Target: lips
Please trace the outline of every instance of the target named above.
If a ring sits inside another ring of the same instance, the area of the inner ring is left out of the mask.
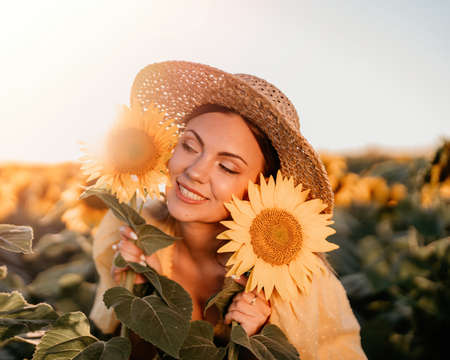
[[[176,189],[177,195],[183,200],[190,203],[195,203],[202,202],[206,200],[208,200],[208,198],[202,195],[202,194],[195,190],[177,181],[177,185],[178,185]]]

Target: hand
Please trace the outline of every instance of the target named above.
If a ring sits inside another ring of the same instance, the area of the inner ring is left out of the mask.
[[[121,239],[117,245],[117,249],[125,260],[129,262],[134,262],[147,264],[155,269],[156,271],[161,272],[161,266],[159,261],[155,254],[149,256],[145,256],[142,249],[137,246],[134,241],[137,240],[137,236],[131,228],[127,226],[121,226],[119,230]],[[124,279],[126,272],[129,268],[127,267],[123,268],[119,268],[113,265],[112,272],[114,281],[121,284]],[[137,274],[135,280],[136,285],[148,281],[141,275]]]
[[[266,322],[271,313],[271,308],[269,303],[265,298],[263,292],[256,293],[256,289],[251,292],[241,292],[235,296],[225,316],[224,323],[229,324],[234,320],[240,323],[249,337],[257,333]],[[242,276],[235,281],[242,285],[246,285],[247,279]]]

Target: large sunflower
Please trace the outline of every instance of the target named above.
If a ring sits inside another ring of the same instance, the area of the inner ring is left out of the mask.
[[[140,196],[144,197],[148,194],[152,197],[159,197],[159,184],[165,184],[167,180],[167,170],[166,165],[171,155],[172,150],[176,143],[177,127],[173,121],[164,119],[164,114],[156,107],[150,104],[144,112],[139,103],[135,103],[129,109],[125,104],[122,108],[117,122],[109,132],[103,143],[99,147],[97,151],[85,146],[81,148],[87,154],[80,159],[84,162],[82,168],[89,177],[88,181],[97,179],[95,187],[102,187],[109,190],[122,202],[129,202],[138,189]]]
[[[325,265],[316,253],[334,250],[339,246],[326,241],[326,237],[336,232],[328,226],[334,222],[330,220],[331,214],[320,214],[327,206],[321,199],[306,200],[309,190],[302,191],[302,185],[294,186],[293,178],[284,178],[279,171],[275,182],[271,176],[267,183],[263,176],[260,177],[260,186],[249,182],[248,191],[249,201],[240,200],[233,196],[232,202],[224,204],[230,212],[233,220],[221,222],[229,229],[219,235],[218,238],[230,240],[217,252],[234,252],[226,264],[231,267],[226,276],[234,275],[238,276],[250,270],[250,274],[246,287],[246,291],[259,290],[264,289],[265,296],[268,300],[275,289],[283,299],[293,299],[299,292],[308,293],[313,274],[318,271],[325,271]]]

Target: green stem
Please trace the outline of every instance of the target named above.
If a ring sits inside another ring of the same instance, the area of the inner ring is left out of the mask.
[[[228,345],[227,360],[237,360],[239,355],[239,351],[235,343],[231,342]]]
[[[142,213],[142,212],[144,204],[144,202],[146,201],[142,200],[141,204],[140,204],[138,212],[140,216]]]
[[[136,194],[136,192],[130,200],[130,205],[129,203],[130,207],[132,207],[134,209],[136,209],[137,206],[136,205],[137,199]]]
[[[232,343],[231,338],[229,344],[228,342],[227,360],[238,360],[239,356],[239,350],[237,345],[233,342]],[[239,324],[237,321],[233,320],[232,323],[232,327],[233,327]]]
[[[132,270],[127,270],[126,273],[126,277],[124,283],[124,287],[131,292],[133,292],[133,289],[135,278],[136,273]],[[121,337],[128,337],[128,334],[126,326],[123,324],[122,323],[120,334]]]

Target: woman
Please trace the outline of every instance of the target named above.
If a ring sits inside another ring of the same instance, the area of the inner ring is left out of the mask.
[[[233,75],[204,65],[185,62],[164,62],[147,66],[138,75],[133,85],[131,98],[140,102],[144,106],[154,102],[169,116],[186,126],[168,164],[170,179],[166,203],[153,202],[146,210],[146,220],[166,231],[181,237],[181,241],[143,260],[163,274],[178,282],[186,289],[193,299],[193,319],[203,319],[203,310],[207,299],[221,288],[226,273],[223,259],[218,257],[217,250],[221,244],[215,237],[226,229],[219,223],[230,216],[224,205],[234,195],[241,199],[246,198],[248,181],[257,182],[259,172],[265,176],[274,175],[279,168],[284,176],[291,176],[310,190],[310,196],[322,199],[328,206],[325,212],[332,213],[333,197],[323,165],[310,145],[300,134],[298,117],[294,107],[280,91],[264,80],[248,75]],[[330,269],[325,273],[316,273],[312,279],[310,294],[299,296],[294,304],[273,295],[268,302],[261,292],[241,293],[235,296],[225,317],[226,325],[237,320],[249,335],[256,334],[267,321],[279,326],[298,350],[302,359],[366,359],[360,345],[359,326],[350,308],[344,289]],[[109,214],[103,221],[96,235],[94,247],[94,256],[101,280],[91,317],[105,333],[112,331],[117,323],[101,301],[102,292],[115,284],[110,275],[112,252],[111,245],[122,239],[119,243],[120,252],[127,260],[134,261],[142,259],[142,252],[128,240],[136,237],[129,227],[121,227],[118,234],[119,223]],[[205,319],[216,325],[217,315],[209,311]],[[114,269],[114,277],[117,282],[121,274],[120,269]],[[241,278],[235,280],[244,285],[246,279]]]

